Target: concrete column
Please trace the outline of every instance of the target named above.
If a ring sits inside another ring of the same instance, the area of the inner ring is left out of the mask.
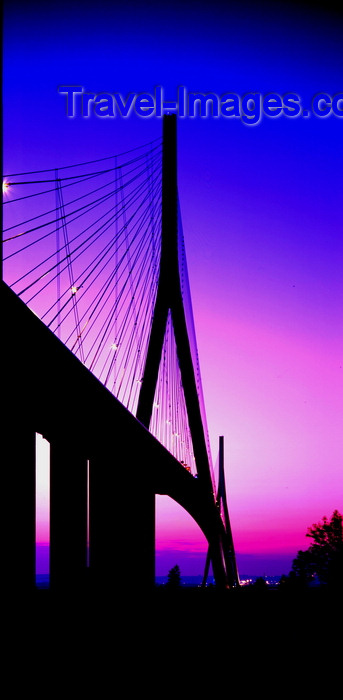
[[[94,587],[119,595],[124,594],[134,595],[143,591],[151,591],[154,585],[155,539],[155,496],[152,488],[147,482],[141,453],[138,457],[128,438],[125,447],[125,456],[123,448],[116,455],[116,440],[109,449],[90,459],[90,574]]]
[[[35,491],[36,486],[35,469],[35,431],[28,425],[23,425],[18,417],[17,413],[6,410],[3,421],[2,444],[2,477],[3,525],[1,551],[2,549],[2,579],[6,589],[10,592],[18,595],[35,590]]]

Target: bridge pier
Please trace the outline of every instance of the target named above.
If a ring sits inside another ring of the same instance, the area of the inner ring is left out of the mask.
[[[22,422],[23,414],[20,405],[10,400],[5,405],[3,420],[2,451],[2,473],[3,529],[1,548],[2,572],[3,583],[6,589],[16,594],[33,591],[35,587],[35,511],[36,467],[35,432],[31,425]]]
[[[154,543],[155,533],[155,495],[149,478],[144,471],[141,454],[129,444],[122,446],[120,430],[109,445],[103,445],[100,451],[90,459],[89,499],[90,539],[90,579],[92,584],[105,590],[113,590],[117,596],[126,595],[133,596],[138,593],[150,590],[154,587],[155,569]]]

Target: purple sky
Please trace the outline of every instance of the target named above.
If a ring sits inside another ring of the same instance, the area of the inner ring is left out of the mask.
[[[272,560],[275,573],[281,573],[274,557],[284,556],[289,564],[299,548],[307,548],[306,527],[343,506],[342,461],[343,448],[342,273],[342,118],[333,116],[323,119],[312,117],[264,119],[256,126],[245,126],[240,120],[201,118],[178,120],[179,192],[204,392],[214,461],[217,453],[219,435],[224,435],[229,508],[239,567],[254,566],[257,573]],[[178,84],[191,91],[223,93],[297,93],[308,108],[314,95],[321,91],[333,95],[342,90],[341,17],[306,5],[278,4],[278,13],[269,5],[232,4],[224,11],[215,3],[192,4],[164,3],[83,4],[69,3],[23,4],[15,1],[7,4],[4,28],[4,173],[60,166],[112,154],[160,136],[162,123],[158,118],[66,118],[64,98],[57,94],[57,85],[78,84],[93,92],[153,92],[154,86],[162,84],[169,99],[175,99]],[[179,562],[184,573],[201,573],[206,542],[196,526],[180,508],[159,497],[157,505],[157,551],[157,574],[162,574]]]

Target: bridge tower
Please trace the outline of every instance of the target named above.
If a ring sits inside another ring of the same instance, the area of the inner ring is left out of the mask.
[[[153,408],[153,404],[169,311],[172,321],[187,412],[199,482],[208,500],[209,510],[215,500],[205,436],[187,327],[181,288],[178,249],[178,224],[177,161],[177,123],[175,114],[166,114],[163,121],[162,190],[162,242],[158,288],[144,372],[137,410],[137,419],[149,429]],[[227,570],[228,560],[225,551],[226,534],[222,528],[223,524],[218,512],[218,532],[217,545],[211,544],[211,556],[214,574],[218,585],[229,585],[232,578]]]
[[[222,513],[225,527],[225,540],[224,553],[227,573],[228,575],[230,586],[239,586],[240,583],[235,553],[227,502],[224,466],[224,436],[219,436],[219,460],[218,481],[216,505]],[[206,586],[211,558],[211,551],[209,546],[206,560],[202,585]]]

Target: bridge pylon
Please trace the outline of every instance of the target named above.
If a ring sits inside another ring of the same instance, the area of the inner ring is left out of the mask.
[[[225,538],[224,553],[226,568],[229,580],[230,587],[236,587],[240,585],[240,582],[235,553],[232,532],[229,515],[227,502],[224,467],[224,436],[219,436],[219,459],[218,482],[216,503],[218,508],[222,513],[225,529]],[[211,558],[211,552],[209,547],[206,560],[202,585],[206,586]]]
[[[162,241],[158,287],[148,348],[136,416],[145,427],[149,428],[167,324],[169,311],[172,321],[181,376],[199,484],[207,501],[209,511],[216,507],[205,435],[187,327],[181,287],[178,246],[178,201],[177,178],[177,122],[175,114],[166,114],[163,119],[162,188]],[[225,558],[225,535],[221,518],[218,513],[218,531],[210,546],[213,569],[217,585],[224,587],[230,585]]]

